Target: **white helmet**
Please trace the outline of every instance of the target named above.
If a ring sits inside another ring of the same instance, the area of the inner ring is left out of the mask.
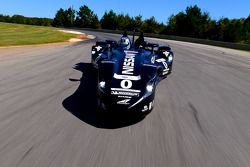
[[[131,46],[130,39],[127,37],[122,37],[121,40],[121,47],[123,47],[123,48],[128,50],[128,48],[129,50]]]

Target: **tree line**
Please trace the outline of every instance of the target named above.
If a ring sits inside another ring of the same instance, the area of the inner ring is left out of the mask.
[[[218,20],[215,20],[211,18],[208,12],[202,12],[200,8],[196,5],[187,7],[185,10],[169,17],[167,23],[160,23],[153,17],[143,20],[141,15],[133,17],[122,13],[118,14],[111,10],[105,12],[103,16],[99,19],[96,13],[94,13],[88,6],[84,5],[77,11],[71,7],[64,9],[60,8],[56,13],[54,19],[42,18],[30,18],[19,15],[9,16],[0,15],[0,22],[7,22],[47,26],[62,27],[73,27],[90,28],[99,29],[122,30],[128,30],[130,31],[135,30],[139,32],[141,31],[147,33],[155,33],[159,34],[180,36],[213,40],[229,42],[242,43],[250,44],[250,14],[247,18],[235,19],[222,18]]]
[[[87,6],[85,5],[79,8],[79,11],[75,11],[72,7],[65,9],[60,8],[57,12],[53,21],[52,25],[56,27],[74,27],[91,28],[100,29],[119,30],[123,30],[125,29],[131,31],[135,29],[137,31],[142,31],[148,33],[160,33],[164,31],[165,25],[162,23],[158,23],[154,17],[148,18],[150,19],[143,20],[141,15],[133,17],[132,17],[127,14],[116,14],[113,10],[107,11],[104,13],[103,17],[99,20],[98,16]]]
[[[121,30],[125,29],[130,30],[142,31],[146,33],[155,33],[160,34],[180,36],[213,40],[229,42],[245,43],[250,44],[250,14],[247,18],[235,19],[222,18],[218,20],[214,20],[210,17],[208,12],[202,12],[200,8],[196,5],[187,7],[185,11],[180,12],[175,15],[171,15],[168,19],[167,24],[160,23],[153,17],[143,20],[141,15],[132,17],[127,14],[117,14],[112,10],[106,11],[100,20],[99,20],[97,15],[85,5],[79,8],[79,11],[75,11],[73,8],[63,9],[58,10],[52,24],[54,26],[58,26],[90,28],[100,29]]]
[[[46,26],[51,26],[53,21],[53,19],[47,18],[28,17],[27,17],[20,15],[12,15],[14,16],[4,15],[0,14],[0,22],[6,22],[10,23],[25,24],[31,25]]]
[[[217,21],[212,19],[207,12],[201,12],[201,10],[197,5],[191,6],[186,8],[185,12],[179,12],[178,14],[170,16],[168,20],[168,23],[163,33],[165,34],[169,34],[173,35],[190,37],[197,38],[207,39],[221,41],[229,42],[246,43],[250,44],[250,14],[247,18],[235,19],[222,18]]]

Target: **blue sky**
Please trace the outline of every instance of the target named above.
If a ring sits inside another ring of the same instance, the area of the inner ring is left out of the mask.
[[[131,16],[142,15],[144,19],[153,16],[160,22],[167,23],[168,17],[172,14],[176,14],[181,11],[184,11],[187,6],[194,5],[198,5],[203,11],[207,11],[213,19],[220,19],[221,17],[236,18],[248,17],[250,13],[250,0],[188,0],[123,0],[0,0],[0,14],[11,15],[18,14],[30,17],[43,17],[54,18],[56,12],[60,7],[65,9],[72,5],[77,11],[81,5],[86,5],[98,15],[99,19],[103,16],[104,12],[113,9],[117,13],[127,13]]]

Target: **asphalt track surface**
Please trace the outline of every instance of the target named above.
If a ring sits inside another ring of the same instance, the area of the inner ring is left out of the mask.
[[[157,90],[154,110],[143,120],[128,118],[108,118],[98,115],[95,109],[95,76],[90,64],[90,50],[94,40],[75,44],[68,44],[45,46],[38,46],[14,48],[0,48],[0,167],[7,167],[103,167],[236,167],[250,167],[250,53],[203,45],[172,41],[148,39],[153,41],[171,45],[175,54],[173,74],[159,84]],[[87,32],[98,35],[98,39],[118,39],[119,36],[108,34]]]

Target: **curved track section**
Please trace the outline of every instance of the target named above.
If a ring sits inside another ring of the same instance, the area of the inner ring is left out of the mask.
[[[77,167],[81,166],[136,167],[140,166],[147,167],[159,166],[178,167],[249,167],[250,161],[250,53],[202,45],[171,41],[147,39],[151,41],[170,44],[175,52],[175,60],[172,75],[158,85],[154,110],[143,120],[122,119],[118,121],[111,118],[106,121],[96,113],[95,104],[94,73],[89,65],[90,59],[90,49],[94,41],[89,41],[72,45],[65,45],[39,46],[18,48],[0,49],[0,167],[26,167],[30,166],[41,167]],[[118,35],[97,33],[98,39],[119,39]]]

